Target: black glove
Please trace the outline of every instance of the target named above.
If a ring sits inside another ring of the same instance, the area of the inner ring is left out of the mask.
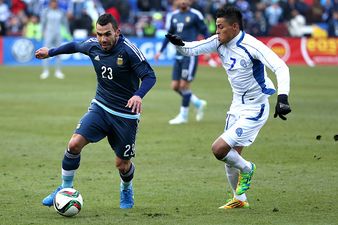
[[[281,94],[279,95],[278,95],[276,107],[275,106],[275,111],[274,118],[278,117],[276,116],[278,115],[282,120],[286,120],[287,118],[284,116],[291,112],[291,109],[288,102],[288,96],[285,94]]]
[[[183,42],[181,37],[177,35],[174,35],[170,33],[167,33],[165,36],[172,44],[180,46],[184,46],[185,44]]]

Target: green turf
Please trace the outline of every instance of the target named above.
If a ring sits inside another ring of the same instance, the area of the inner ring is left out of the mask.
[[[171,68],[155,68],[158,79],[156,87],[146,96],[137,141],[136,173],[134,181],[135,195],[135,207],[130,210],[119,210],[119,177],[114,165],[114,156],[106,140],[86,147],[82,153],[81,165],[76,175],[75,186],[82,194],[84,199],[84,208],[75,218],[63,218],[52,209],[41,206],[41,200],[60,184],[60,174],[61,160],[69,139],[79,119],[86,111],[90,101],[95,94],[96,80],[91,67],[68,67],[64,69],[66,80],[58,80],[53,77],[46,80],[39,80],[40,67],[8,67],[0,66],[0,225],[39,224],[43,225],[54,224],[193,224],[305,224],[338,224],[337,202],[338,172],[337,168],[338,152],[338,142],[334,141],[333,136],[338,133],[338,67],[291,67],[291,91],[289,100],[293,111],[286,121],[274,119],[272,114],[253,145],[244,151],[244,157],[255,162],[258,167],[248,194],[251,209],[223,211],[217,208],[225,202],[229,190],[224,171],[224,165],[213,157],[210,147],[215,138],[222,133],[225,115],[231,101],[231,92],[225,72],[222,68],[201,67],[198,71],[197,79],[193,84],[193,89],[197,95],[209,101],[204,121],[196,123],[191,109],[190,123],[180,126],[169,126],[168,121],[176,115],[179,109],[180,98],[170,89],[170,80]],[[275,104],[276,94],[270,100],[272,112]],[[321,140],[316,140],[316,135],[322,135]]]

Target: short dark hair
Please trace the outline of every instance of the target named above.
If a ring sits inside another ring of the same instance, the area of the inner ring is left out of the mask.
[[[98,24],[102,26],[104,26],[108,24],[109,23],[111,23],[115,31],[116,30],[118,29],[118,25],[116,20],[111,14],[107,13],[100,15],[97,21],[97,25]]]
[[[226,5],[226,6],[217,10],[216,14],[216,18],[225,18],[228,23],[231,24],[238,23],[239,25],[240,30],[243,30],[243,17],[241,11],[237,8],[233,6]]]

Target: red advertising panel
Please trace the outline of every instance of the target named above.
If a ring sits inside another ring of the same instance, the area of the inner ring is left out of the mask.
[[[288,64],[305,64],[305,62],[303,59],[300,46],[301,46],[301,39],[295,38],[286,38],[275,37],[271,38],[259,38],[259,41],[260,40],[264,43],[271,49],[282,59]]]
[[[337,65],[338,63],[338,40],[337,38],[317,39],[309,38],[311,39],[307,39],[306,46],[306,52],[304,52],[308,55],[310,62],[311,60],[314,65]]]
[[[294,38],[272,37],[268,37],[264,38],[258,38],[270,48],[281,58],[289,65],[306,64],[310,66],[321,65],[338,65],[338,38],[323,38],[319,39],[309,38]],[[212,58],[220,65],[221,63],[218,58],[217,54],[212,54]],[[203,65],[208,63],[204,57],[200,57],[200,61]]]

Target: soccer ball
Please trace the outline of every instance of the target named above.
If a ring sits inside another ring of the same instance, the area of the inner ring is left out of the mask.
[[[83,206],[83,199],[79,191],[76,190],[72,188],[65,188],[61,190],[56,194],[53,202],[54,208],[59,214],[63,216],[70,217],[77,215],[80,211]]]

